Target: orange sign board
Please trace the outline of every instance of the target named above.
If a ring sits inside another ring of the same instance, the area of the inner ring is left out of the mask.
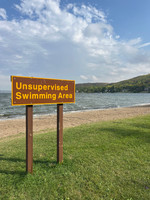
[[[75,81],[71,80],[54,79],[42,78],[29,77],[15,76],[11,76],[12,86],[12,104],[13,106],[20,105],[28,105],[49,104],[58,104],[71,103],[75,103]]]

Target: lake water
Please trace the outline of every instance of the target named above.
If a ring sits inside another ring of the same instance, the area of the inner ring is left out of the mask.
[[[91,94],[85,93],[76,93],[76,103],[74,104],[64,104],[64,112],[81,111],[85,110],[104,109],[112,108],[127,107],[139,105],[145,105],[150,104],[150,93],[89,93]],[[0,93],[0,120],[12,118],[16,118],[25,116],[25,106],[11,106],[11,94],[4,93]],[[55,114],[57,109],[57,105],[36,105],[33,110],[35,115],[51,114]]]

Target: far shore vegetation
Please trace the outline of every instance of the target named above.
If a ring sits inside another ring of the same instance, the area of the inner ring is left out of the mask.
[[[146,200],[150,199],[150,115],[122,120],[119,120],[82,125],[77,127],[65,129],[64,132],[63,142],[64,150],[64,159],[63,164],[56,164],[56,132],[51,132],[51,131],[41,134],[35,134],[33,139],[34,143],[33,150],[33,175],[26,174],[25,155],[25,134],[20,133],[17,137],[12,136],[4,139],[0,139],[0,199],[21,200],[106,200]]]
[[[150,93],[150,74],[146,75],[145,75],[133,78],[128,80],[122,81],[115,83],[90,83],[76,84],[76,92],[93,93],[114,93],[118,92],[131,93],[139,93],[141,92]]]

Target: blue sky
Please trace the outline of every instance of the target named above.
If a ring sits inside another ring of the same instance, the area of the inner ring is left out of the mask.
[[[10,76],[14,75],[64,79],[71,79],[76,81],[76,83],[89,82],[114,82],[131,78],[136,76],[150,73],[150,27],[149,23],[150,15],[150,0],[96,0],[35,0],[0,0],[0,89],[10,89]]]

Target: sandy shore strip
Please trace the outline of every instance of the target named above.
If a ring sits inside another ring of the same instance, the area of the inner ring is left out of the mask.
[[[76,112],[64,113],[64,128],[73,127],[83,124],[87,124],[88,123],[104,121],[121,119],[126,118],[130,118],[143,115],[150,114],[150,105],[146,105],[148,106],[141,106],[126,108],[119,108],[102,110],[98,110],[86,111]],[[25,133],[25,117],[22,119],[18,119],[4,120],[0,121],[0,138],[16,135],[20,133]],[[33,125],[34,133],[41,133],[51,129],[52,130],[56,130],[57,121],[56,120],[56,115],[48,115],[44,116],[39,116],[34,117]]]

